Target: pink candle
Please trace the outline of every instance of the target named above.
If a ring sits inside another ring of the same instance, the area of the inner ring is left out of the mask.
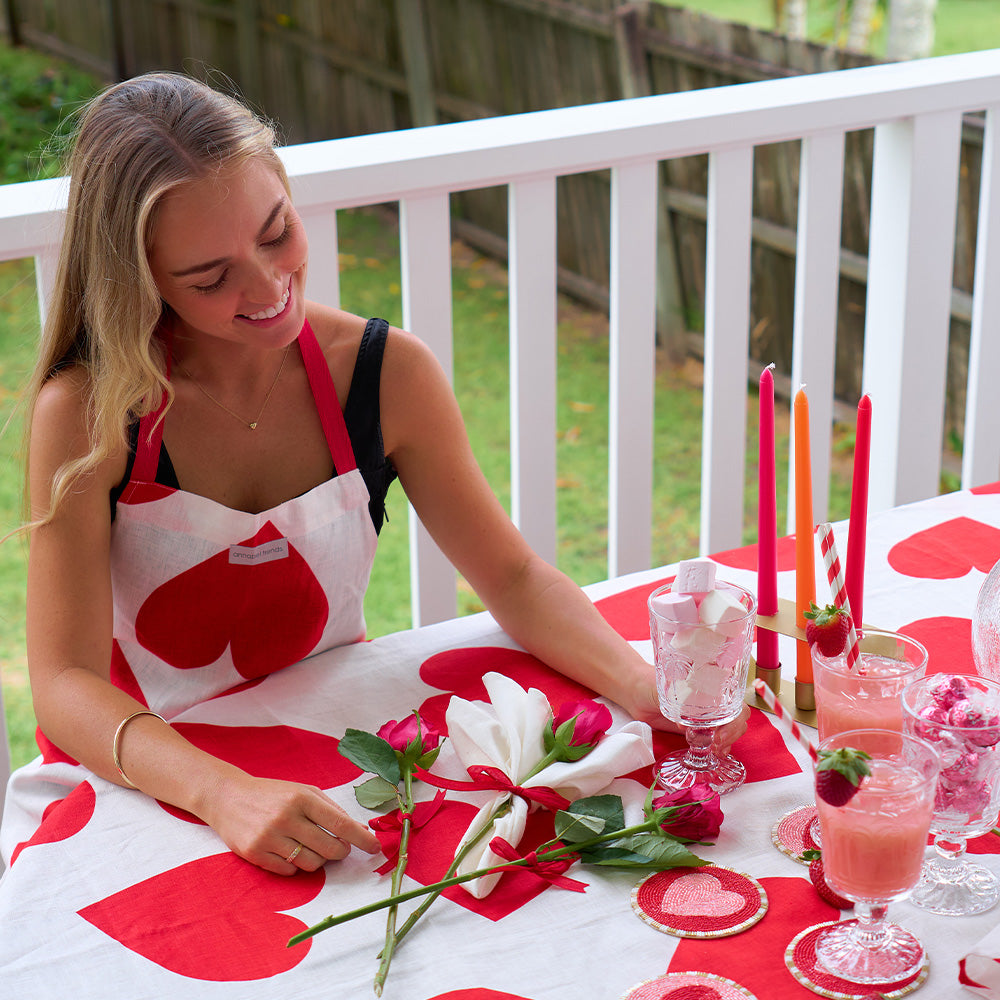
[[[777,537],[774,392],[772,372],[769,367],[764,369],[760,377],[759,404],[759,491],[758,524],[758,612],[763,615],[774,615],[778,610],[777,565]],[[764,669],[774,669],[779,666],[777,633],[758,628],[757,635],[757,667]]]
[[[871,416],[871,402],[868,395],[863,395],[859,403],[857,418],[848,541],[846,554],[845,579],[848,597],[855,625],[860,630],[862,626],[864,577],[870,456]]]

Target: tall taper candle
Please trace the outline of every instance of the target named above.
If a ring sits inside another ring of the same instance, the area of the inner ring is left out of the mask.
[[[861,630],[863,621],[863,600],[870,458],[871,421],[871,399],[865,394],[858,404],[848,540],[845,563],[845,580],[848,597],[856,629]]]
[[[759,491],[758,514],[758,611],[760,615],[775,615],[778,609],[777,566],[777,534],[774,395],[773,376],[770,365],[761,372],[759,387]],[[779,666],[778,637],[776,632],[757,628],[756,662],[758,670],[776,670]]]
[[[809,419],[808,401],[804,390],[800,389],[795,396],[793,405],[794,447],[796,570],[796,625],[805,629],[804,614],[815,600],[815,561]],[[798,685],[813,685],[813,676],[811,659],[807,643],[800,641],[797,646],[796,680]],[[812,706],[798,705],[803,708]]]

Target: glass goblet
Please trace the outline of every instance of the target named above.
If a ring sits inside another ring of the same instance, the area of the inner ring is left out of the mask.
[[[1000,560],[992,568],[981,585],[973,612],[972,625],[972,634],[973,656],[977,672],[980,676],[1000,681]]]
[[[903,692],[904,721],[907,732],[928,742],[938,751],[942,765],[937,787],[931,830],[936,855],[924,862],[920,881],[909,898],[915,905],[942,915],[971,915],[991,909],[1000,899],[1000,882],[990,870],[964,859],[967,839],[985,834],[997,825],[1000,808],[1000,683],[980,677],[955,674],[935,674],[910,684]]]
[[[660,710],[666,718],[682,727],[688,748],[668,755],[657,767],[657,784],[668,790],[682,789],[703,781],[720,794],[733,790],[745,781],[745,767],[729,754],[718,755],[713,745],[716,728],[737,719],[742,710],[756,615],[756,599],[750,592],[734,584],[717,581],[709,595],[692,595],[698,608],[699,621],[685,621],[660,597],[672,592],[669,584],[654,591],[648,600]]]
[[[863,984],[897,982],[917,972],[924,960],[924,947],[912,933],[886,920],[888,903],[907,897],[919,878],[933,808],[935,788],[940,764],[936,752],[920,739],[892,730],[847,730],[820,743],[819,751],[850,747],[869,753],[871,774],[863,779],[855,795],[844,805],[835,807],[816,796],[822,833],[824,874],[828,883],[837,893],[854,901],[854,918],[832,924],[816,937],[816,956],[821,967],[842,979]]]

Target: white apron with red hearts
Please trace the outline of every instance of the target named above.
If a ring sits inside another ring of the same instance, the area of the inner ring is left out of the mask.
[[[226,507],[207,498],[154,483],[162,426],[154,413],[142,421],[132,477],[119,499],[111,544],[111,568],[114,598],[114,647],[111,672],[113,682],[167,718],[238,685],[270,674],[317,652],[364,639],[363,601],[376,546],[376,535],[368,510],[369,493],[356,464],[340,406],[323,356],[307,323],[298,340],[338,476],[266,512],[252,514]]]

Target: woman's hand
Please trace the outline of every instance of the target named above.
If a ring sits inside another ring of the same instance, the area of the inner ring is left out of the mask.
[[[652,669],[649,668],[648,675],[637,682],[636,691],[630,704],[623,705],[633,718],[648,723],[653,729],[668,732],[681,732],[681,727],[665,718],[661,712]],[[744,704],[740,714],[735,720],[716,728],[713,739],[713,747],[719,752],[727,753],[731,747],[747,730],[750,711],[749,706]]]
[[[202,817],[219,835],[232,851],[255,865],[277,874],[292,875],[298,870],[314,871],[330,860],[340,860],[349,855],[352,845],[372,855],[380,850],[379,842],[370,829],[355,820],[317,787],[280,780],[257,778],[246,775],[236,779],[227,779],[212,797]]]

